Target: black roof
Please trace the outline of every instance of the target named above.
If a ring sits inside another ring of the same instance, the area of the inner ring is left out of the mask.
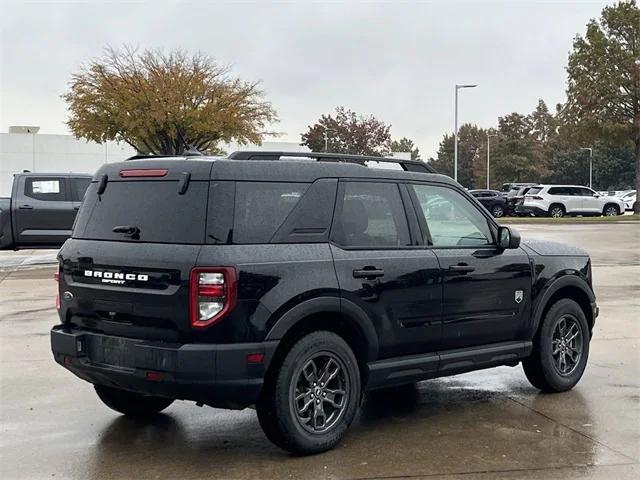
[[[319,178],[358,178],[412,180],[418,181],[427,179],[452,184],[456,182],[446,176],[432,173],[432,167],[422,162],[389,158],[310,152],[237,152],[226,158],[204,156],[200,157],[184,157],[180,156],[164,157],[156,156],[138,157],[132,162],[105,164],[95,175],[96,180],[106,173],[110,181],[119,179],[119,170],[126,169],[165,168],[169,170],[169,174],[163,179],[178,179],[182,172],[190,172],[192,180],[212,179],[217,180],[311,182]],[[398,163],[402,169],[377,168],[364,165],[364,162]],[[308,161],[299,158],[314,158],[319,161]]]

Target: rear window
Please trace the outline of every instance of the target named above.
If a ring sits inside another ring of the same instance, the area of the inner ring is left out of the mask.
[[[534,195],[539,193],[542,189],[542,187],[532,187],[525,193],[529,195]]]
[[[178,194],[178,181],[147,181],[121,181],[109,182],[103,195],[97,196],[97,183],[92,183],[88,189],[74,228],[73,237],[82,239],[174,243],[184,243],[201,244],[204,240],[207,202],[208,182],[192,181],[184,194]],[[133,238],[123,233],[112,232],[115,227],[133,227],[139,230],[139,238]]]
[[[233,239],[234,243],[244,244],[269,243],[276,232],[294,208],[309,187],[309,183],[259,182],[236,182],[236,188]]]

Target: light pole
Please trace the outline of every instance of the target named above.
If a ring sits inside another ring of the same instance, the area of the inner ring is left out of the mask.
[[[487,163],[486,172],[487,170],[486,177],[486,186],[487,190],[490,190],[490,138],[492,137],[496,137],[499,135],[495,134],[487,134]]]
[[[324,130],[323,134],[324,142],[324,151],[327,152],[328,150],[328,142],[329,138],[327,134],[328,131],[337,132],[335,131],[337,130],[326,127],[322,127]]]
[[[592,157],[593,149],[590,147],[584,147],[579,150],[588,150],[589,152],[589,188],[592,188],[592,177],[593,167],[592,169],[593,164]]]
[[[462,88],[473,88],[477,86],[477,84],[455,84],[455,117],[454,140],[454,180],[457,181],[458,161],[458,90]]]

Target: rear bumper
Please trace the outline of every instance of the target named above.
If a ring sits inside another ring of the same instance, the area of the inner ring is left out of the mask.
[[[70,329],[60,325],[51,329],[51,347],[56,362],[88,382],[119,388],[139,393],[200,402],[216,407],[242,409],[257,402],[262,388],[264,376],[279,341],[255,343],[217,344],[173,344],[104,335],[76,329]],[[262,363],[247,363],[248,354],[264,354]]]

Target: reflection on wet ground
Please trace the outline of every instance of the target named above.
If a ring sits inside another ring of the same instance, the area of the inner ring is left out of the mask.
[[[47,331],[55,315],[53,307],[54,285],[50,269],[15,271],[0,280],[0,479],[65,478],[92,479],[128,478],[327,479],[406,478],[514,479],[640,478],[640,316],[640,262],[632,260],[614,268],[603,262],[593,270],[602,313],[597,324],[588,369],[581,383],[573,391],[554,395],[540,394],[528,384],[520,367],[504,367],[374,392],[366,396],[359,416],[342,445],[331,452],[313,457],[294,457],[272,446],[261,432],[254,411],[223,411],[179,402],[148,423],[119,417],[98,402],[91,387],[57,366],[50,359]],[[593,252],[595,261],[607,258],[606,248],[596,231],[575,232],[573,242]],[[630,246],[638,237],[637,226],[611,225],[619,244]],[[547,226],[543,238],[554,239],[554,231]],[[564,229],[557,234],[567,241]]]

